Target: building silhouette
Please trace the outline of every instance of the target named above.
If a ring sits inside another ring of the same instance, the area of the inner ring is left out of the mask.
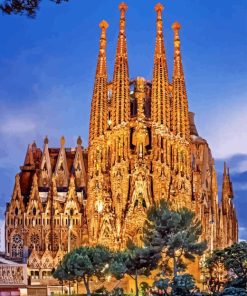
[[[79,136],[76,148],[66,148],[63,136],[59,148],[51,148],[46,136],[43,149],[38,148],[35,143],[28,146],[24,162],[16,176],[12,197],[6,208],[6,257],[18,261],[27,261],[31,276],[44,279],[49,278],[51,269],[57,265],[66,252],[78,246],[102,244],[114,249],[123,249],[129,239],[140,245],[142,241],[142,228],[148,208],[162,199],[168,200],[173,208],[187,207],[195,212],[203,227],[202,239],[207,239],[209,250],[226,247],[238,240],[238,224],[233,202],[233,191],[229,171],[225,164],[223,173],[222,198],[218,202],[218,193],[217,176],[211,151],[206,140],[199,136],[194,121],[194,113],[189,112],[180,44],[180,24],[176,21],[172,26],[174,33],[174,60],[172,80],[169,82],[162,21],[163,6],[159,4],[155,5],[156,17],[156,36],[152,82],[140,77],[129,79],[128,58],[126,36],[126,3],[119,4],[120,20],[113,79],[108,80],[106,53],[106,33],[108,25],[105,20],[100,23],[101,33],[97,66],[92,97],[88,148],[83,147]]]

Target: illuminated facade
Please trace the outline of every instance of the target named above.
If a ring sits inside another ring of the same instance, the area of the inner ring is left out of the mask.
[[[129,76],[126,37],[126,4],[122,2],[119,6],[120,12],[120,24],[113,77],[112,82],[108,80],[106,60],[106,32],[108,25],[105,20],[100,23],[101,32],[100,45],[91,108],[88,150],[84,148],[79,136],[76,148],[65,148],[65,140],[62,136],[60,148],[50,148],[46,137],[43,150],[39,149],[35,144],[29,145],[21,172],[16,176],[13,194],[6,210],[6,256],[14,260],[28,258],[28,264],[33,276],[48,275],[52,267],[57,264],[65,252],[81,245],[103,244],[115,249],[123,248],[129,238],[138,244],[141,244],[142,227],[148,207],[162,199],[168,200],[174,208],[185,206],[195,211],[203,226],[202,238],[207,240],[209,249],[222,248],[238,240],[238,227],[235,209],[232,202],[233,192],[229,174],[225,165],[224,170],[221,202],[218,202],[217,176],[210,149],[206,141],[199,136],[194,121],[194,114],[188,110],[188,104],[180,45],[180,25],[176,21],[172,26],[174,33],[174,61],[172,81],[169,81],[163,31],[162,18],[163,5],[158,4],[154,7],[157,14],[156,25],[156,36],[152,82],[139,77],[130,81]]]

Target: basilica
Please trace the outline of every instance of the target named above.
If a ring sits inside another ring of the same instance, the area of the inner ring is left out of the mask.
[[[16,175],[12,196],[6,208],[6,258],[21,262],[27,262],[30,274],[34,278],[48,279],[52,268],[57,265],[65,253],[79,246],[102,244],[114,249],[123,249],[130,238],[138,245],[142,243],[142,228],[148,208],[162,199],[167,200],[173,208],[186,207],[194,211],[203,228],[202,240],[207,239],[209,251],[230,245],[238,240],[238,226],[236,212],[233,203],[233,190],[228,167],[224,166],[221,200],[218,200],[218,191],[217,176],[211,151],[206,140],[199,135],[194,120],[194,113],[189,111],[181,52],[180,31],[181,27],[178,22],[173,23],[172,28],[174,35],[174,58],[172,80],[169,80],[162,20],[163,7],[160,3],[155,6],[156,18],[156,35],[154,52],[153,73],[151,81],[139,76],[131,80],[129,76],[126,31],[126,17],[127,5],[123,3],[119,4],[120,15],[119,29],[113,78],[108,79],[106,54],[108,22],[102,21],[99,26],[101,30],[97,65],[92,96],[88,147],[84,147],[80,136],[74,148],[67,148],[65,137],[61,137],[59,147],[50,147],[48,136],[44,140],[44,145],[41,149],[34,143],[29,145],[20,172]]]

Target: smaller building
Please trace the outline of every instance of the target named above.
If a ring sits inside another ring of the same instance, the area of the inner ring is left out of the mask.
[[[27,278],[27,265],[25,264],[19,264],[15,262],[11,261],[5,259],[0,257],[0,296],[22,296],[27,295],[27,286],[28,282]]]

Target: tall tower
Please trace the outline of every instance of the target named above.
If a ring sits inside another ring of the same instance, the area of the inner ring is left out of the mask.
[[[169,85],[167,63],[165,49],[162,20],[162,12],[164,8],[159,2],[155,7],[155,10],[157,14],[156,19],[156,34],[153,71],[152,86],[151,108],[152,130],[152,163],[153,185],[153,191],[154,199],[158,201],[163,198],[168,199],[169,197],[169,189],[171,176],[170,171],[171,164],[170,155],[170,103],[171,95]]]
[[[126,19],[125,15],[128,7],[124,2],[119,5],[120,15],[120,20],[119,31],[115,61],[113,80],[112,110],[112,126],[114,127],[120,124],[123,124],[127,122],[129,117],[129,81],[128,58],[127,53],[126,30]]]
[[[172,174],[170,192],[170,196],[175,199],[177,207],[183,206],[190,207],[192,196],[191,171],[191,155],[190,142],[191,144],[189,125],[189,120],[188,101],[186,91],[184,74],[181,53],[179,31],[181,27],[179,23],[175,22],[172,26],[174,33],[174,64],[173,69],[172,92],[171,130],[173,135],[170,153]]]
[[[172,112],[172,123],[171,127],[174,135],[178,136],[183,139],[189,141],[190,134],[189,129],[189,122],[188,101],[186,91],[184,74],[182,61],[181,54],[180,42],[179,31],[181,26],[177,21],[171,26],[174,31],[174,58],[173,79],[172,83],[173,87]]]
[[[99,52],[95,78],[93,96],[91,106],[90,122],[89,139],[89,145],[92,145],[95,140],[104,135],[106,129],[107,119],[106,113],[107,115],[106,105],[107,107],[107,84],[108,80],[107,75],[106,52],[106,31],[108,27],[108,23],[104,20],[98,25],[101,29],[100,44]]]
[[[87,207],[89,236],[91,244],[97,243],[100,220],[100,214],[103,203],[103,197],[107,176],[106,167],[107,163],[106,148],[106,135],[105,137],[107,122],[107,77],[106,54],[106,31],[108,27],[108,23],[106,21],[102,21],[99,25],[101,29],[100,44],[95,79],[91,108],[90,123],[89,137],[88,160],[88,196]]]
[[[229,169],[227,169],[226,164],[225,162],[224,164],[224,168],[222,186],[222,198],[221,202],[220,215],[219,215],[221,231],[220,235],[221,239],[221,245],[220,247],[231,245],[232,243],[238,239],[238,234],[237,230],[238,228],[236,216],[236,213],[232,200],[234,196],[233,194],[232,183],[231,184]]]
[[[168,73],[166,56],[165,49],[163,30],[162,21],[162,12],[164,8],[159,2],[155,7],[155,10],[157,14],[156,25],[156,39],[155,43],[154,64],[153,68],[152,89],[152,102],[151,100],[152,108],[152,122],[157,125],[161,125],[165,128],[163,129],[168,132],[170,127],[170,109],[169,88]]]
[[[109,128],[110,130],[107,137],[107,153],[109,161],[111,192],[112,202],[115,215],[115,230],[113,230],[115,236],[114,240],[120,245],[122,241],[122,236],[123,214],[127,205],[129,182],[129,154],[130,136],[129,127],[130,105],[129,79],[126,34],[126,14],[127,6],[124,2],[119,5],[120,15],[120,20],[115,61],[112,85],[112,99],[110,103],[112,112],[111,113],[111,124]]]

